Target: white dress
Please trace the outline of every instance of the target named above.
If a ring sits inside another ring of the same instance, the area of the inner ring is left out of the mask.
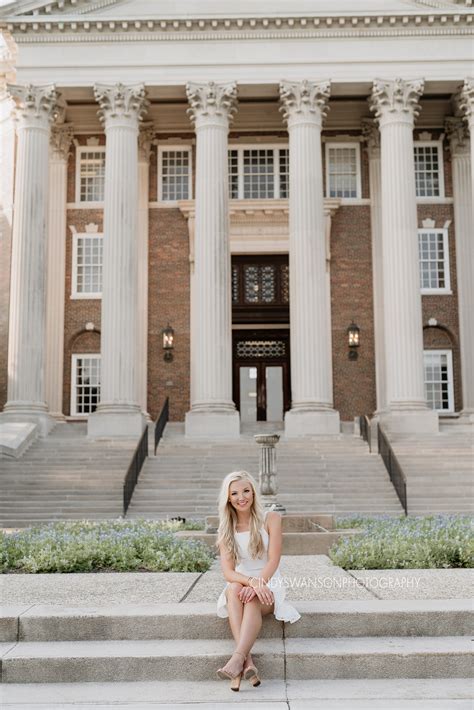
[[[241,562],[235,567],[235,571],[246,575],[259,577],[268,560],[268,549],[269,535],[263,526],[261,529],[265,551],[263,557],[255,559],[250,558],[248,550],[249,535],[249,531],[235,533],[238,546],[241,558]],[[284,584],[284,580],[278,567],[274,574],[269,581],[268,585],[274,596],[274,615],[277,620],[293,623],[300,619],[301,615],[289,602],[285,600],[286,594],[286,588]],[[222,618],[227,618],[228,614],[226,592],[229,582],[227,582],[218,599],[217,604],[217,615]]]

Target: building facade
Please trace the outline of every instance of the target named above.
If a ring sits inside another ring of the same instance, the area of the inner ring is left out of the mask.
[[[341,421],[375,414],[396,432],[436,432],[440,416],[472,424],[474,412],[474,284],[472,127],[474,122],[473,15],[469,2],[373,1],[321,3],[317,2],[240,2],[237,10],[226,2],[119,2],[20,1],[1,9],[4,90],[1,105],[2,204],[0,396],[4,420],[37,421],[45,434],[57,419],[87,419],[90,437],[138,434],[169,397],[171,420],[185,422],[188,437],[238,437],[241,422],[284,421],[287,436],[338,433]]]

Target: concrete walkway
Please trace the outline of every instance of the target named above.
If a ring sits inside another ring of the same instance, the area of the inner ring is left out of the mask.
[[[5,574],[0,577],[1,600],[3,605],[48,604],[54,605],[65,604],[69,606],[141,604],[192,602],[212,602],[217,599],[225,583],[217,559],[207,573],[136,573],[12,574]],[[474,572],[468,569],[378,570],[360,570],[346,571],[332,563],[326,555],[309,556],[282,556],[280,568],[286,581],[288,601],[303,601],[358,599],[441,599],[472,598],[474,590]]]

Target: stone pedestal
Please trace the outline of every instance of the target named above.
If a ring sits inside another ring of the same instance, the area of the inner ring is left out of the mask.
[[[99,113],[105,126],[106,140],[106,163],[105,174],[103,276],[101,329],[101,395],[97,410],[88,417],[88,436],[93,438],[122,436],[139,437],[146,423],[138,399],[138,273],[137,250],[138,212],[138,132],[139,122],[147,107],[144,85],[125,86],[118,84],[113,86],[95,85],[95,96],[100,105]]]
[[[190,105],[189,111],[196,129],[195,265],[194,270],[191,307],[191,363],[192,393],[191,410],[186,415],[185,426],[186,436],[193,438],[237,438],[240,434],[240,419],[232,398],[232,356],[230,260],[228,194],[228,139],[229,121],[236,109],[236,84],[210,84],[187,84],[187,93]]]
[[[438,431],[438,414],[427,406],[424,387],[423,339],[417,232],[417,216],[413,140],[414,120],[419,111],[419,98],[423,90],[423,80],[405,81],[398,79],[393,81],[375,80],[370,105],[375,112],[381,131],[381,183],[383,259],[383,292],[385,324],[386,384],[387,407],[380,420],[392,431],[401,433],[434,432]]]
[[[8,400],[1,419],[13,422],[30,422],[39,425],[40,435],[46,435],[54,425],[54,419],[49,415],[45,397],[45,353],[47,236],[46,231],[48,207],[48,173],[50,128],[57,106],[58,94],[54,86],[13,86],[9,87],[11,96],[18,100],[16,112],[18,137],[16,169],[11,271],[8,366]]]
[[[46,333],[45,394],[50,413],[57,420],[66,420],[63,411],[64,333],[65,289],[66,249],[67,166],[70,148],[73,136],[73,127],[69,124],[59,124],[52,127],[49,170],[49,202],[48,243]]]
[[[339,414],[333,409],[330,304],[326,270],[326,238],[321,147],[321,130],[330,92],[329,82],[284,82],[280,83],[280,93],[284,117],[288,125],[290,162],[289,222],[290,316],[292,401],[290,410],[285,416],[285,436],[290,437],[306,435],[340,433]]]

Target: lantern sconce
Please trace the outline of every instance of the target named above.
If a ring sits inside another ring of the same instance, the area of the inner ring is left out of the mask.
[[[360,329],[353,319],[352,322],[347,329],[348,342],[349,350],[348,356],[349,360],[357,360],[358,356],[357,348],[360,346]]]
[[[167,327],[162,330],[163,346],[164,353],[163,360],[170,363],[173,359],[174,339],[174,331],[168,322]]]

